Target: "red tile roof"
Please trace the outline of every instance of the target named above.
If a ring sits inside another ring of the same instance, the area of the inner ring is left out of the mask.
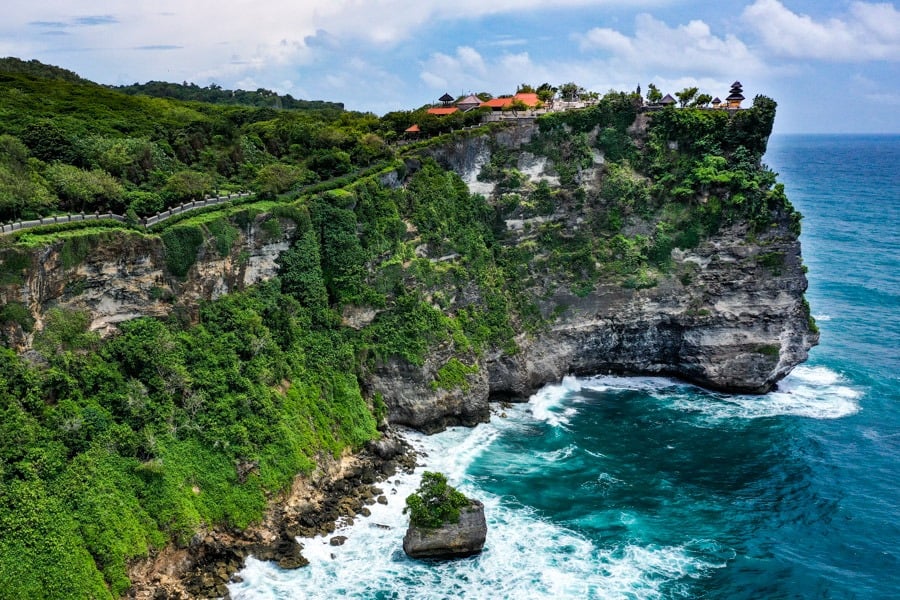
[[[486,101],[481,104],[481,107],[496,108],[501,108],[508,105],[512,102],[512,97],[507,97],[505,98],[496,98]]]
[[[405,129],[406,134],[407,133],[417,133],[421,131],[418,125],[414,124],[409,127],[409,128]]]
[[[513,98],[521,101],[530,108],[537,106],[540,102],[537,93],[517,93]]]
[[[428,114],[438,115],[439,116],[448,115],[458,111],[459,109],[456,107],[437,107],[433,108],[429,108],[427,111]]]
[[[540,101],[536,93],[519,93],[512,97],[495,98],[491,100],[482,103],[480,107],[486,107],[494,109],[501,109],[509,106],[512,102],[517,100],[523,102],[528,108],[533,108],[540,103]]]

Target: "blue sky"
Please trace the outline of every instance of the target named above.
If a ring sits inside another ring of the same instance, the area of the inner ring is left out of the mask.
[[[513,92],[518,83],[577,83],[592,91],[647,89],[650,82],[670,93],[691,85],[724,98],[732,81],[741,80],[747,98],[762,92],[780,103],[775,132],[841,132],[900,133],[900,12],[894,2],[823,0],[452,0],[189,0],[6,0],[0,28],[0,56],[15,56],[59,65],[100,83],[121,84],[156,80],[218,84],[226,88],[269,88],[301,98],[341,101],[348,109],[383,112],[417,107],[444,94],[486,91],[496,95]]]

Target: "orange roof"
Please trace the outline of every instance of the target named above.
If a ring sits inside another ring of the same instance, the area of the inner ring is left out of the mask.
[[[537,106],[540,102],[537,93],[517,93],[513,98],[521,101],[527,106],[532,107]]]
[[[448,115],[458,111],[459,109],[456,107],[437,107],[433,108],[429,108],[427,111],[428,114],[438,115],[439,116]]]
[[[495,98],[484,102],[480,105],[481,107],[496,108],[502,108],[512,103],[513,98],[509,97],[503,98]]]
[[[417,133],[421,131],[418,125],[414,124],[405,130],[405,132],[410,133]]]
[[[494,109],[499,108],[501,109],[511,105],[513,101],[520,101],[530,108],[533,108],[538,105],[540,101],[536,93],[519,93],[512,97],[506,97],[496,98],[482,103],[480,107],[488,107]]]

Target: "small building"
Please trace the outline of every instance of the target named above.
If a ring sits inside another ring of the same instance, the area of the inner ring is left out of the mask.
[[[439,100],[444,106],[448,106],[453,102],[454,98],[447,93],[446,93],[440,97]]]
[[[481,103],[479,107],[486,108],[490,108],[491,110],[498,111],[502,110],[504,107],[508,106],[512,103],[513,99],[510,95],[506,97],[500,97],[489,100]]]
[[[722,102],[719,97],[715,97],[712,101],[712,107],[715,108],[720,108],[722,104]]]
[[[530,110],[535,108],[542,103],[541,102],[536,93],[518,93],[513,96],[513,100],[518,100],[525,104]]]
[[[404,130],[405,134],[411,137],[414,137],[421,133],[421,129],[419,128],[418,124],[414,124]]]
[[[432,115],[443,116],[447,115],[452,114],[459,111],[458,107],[452,106],[445,106],[443,107],[435,107],[427,109],[427,113]]]
[[[513,102],[518,101],[525,105],[528,109],[533,109],[542,104],[536,93],[518,93],[513,96],[508,96],[496,98],[487,101],[480,104],[481,107],[490,108],[495,111],[504,110],[514,103]]]
[[[480,107],[482,103],[481,99],[474,95],[469,95],[455,104],[460,111],[465,112]]]
[[[665,107],[674,106],[677,101],[671,94],[667,94],[660,100],[659,104]]]
[[[739,109],[741,103],[745,98],[742,93],[742,84],[738,81],[736,81],[732,84],[729,96],[726,98],[727,108],[730,109]]]

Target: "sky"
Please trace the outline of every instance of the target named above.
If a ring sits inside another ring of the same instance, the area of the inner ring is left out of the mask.
[[[724,99],[733,80],[741,81],[748,100],[761,93],[779,102],[775,133],[900,133],[900,12],[894,2],[822,0],[189,0],[5,0],[0,27],[0,55],[32,59],[67,68],[95,82],[114,85],[156,81],[215,83],[227,89],[270,89],[299,98],[343,102],[347,109],[377,113],[417,108],[443,95],[485,91],[497,95],[514,92],[519,84],[560,84],[573,81],[593,92],[645,90],[651,81],[666,94],[696,85],[701,91]]]

